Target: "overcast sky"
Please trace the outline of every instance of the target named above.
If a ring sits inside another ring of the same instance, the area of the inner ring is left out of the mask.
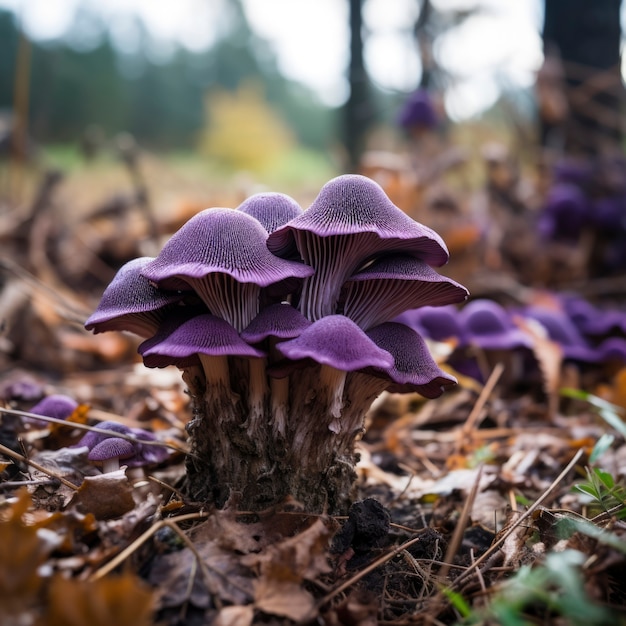
[[[470,18],[451,35],[438,41],[436,52],[441,63],[453,71],[458,80],[446,96],[446,105],[452,117],[458,119],[468,117],[494,102],[503,83],[510,87],[526,87],[531,85],[542,58],[539,32],[542,18],[541,0],[431,0],[437,8],[464,8],[479,4],[486,10]],[[336,106],[345,100],[348,90],[345,74],[348,57],[348,0],[242,0],[252,28],[271,43],[277,55],[279,67],[284,74],[311,87],[325,103]],[[161,39],[199,50],[214,42],[228,13],[228,0],[54,0],[0,0],[0,6],[13,8],[20,16],[27,30],[38,38],[58,37],[67,29],[79,4],[88,5],[107,19],[121,45],[132,48],[132,30],[129,26],[128,14],[139,14],[152,33]],[[417,15],[417,0],[364,0],[364,18],[367,31],[365,57],[367,68],[373,80],[383,88],[408,92],[418,84],[421,68],[411,29]]]

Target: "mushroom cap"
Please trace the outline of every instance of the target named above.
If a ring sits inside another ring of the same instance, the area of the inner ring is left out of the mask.
[[[432,306],[425,306],[407,311],[396,317],[393,321],[399,322],[408,326],[424,337],[437,341],[444,341],[455,338],[459,347],[464,346],[467,342],[464,329],[461,323],[459,310],[453,305],[436,307]]]
[[[131,428],[131,432],[139,442],[134,443],[135,455],[127,461],[128,467],[139,467],[150,464],[156,464],[161,463],[167,459],[170,453],[166,447],[161,445],[147,445],[141,441],[157,442],[157,437],[152,433],[140,428]]]
[[[170,333],[163,336],[155,335],[148,345],[146,341],[139,346],[138,351],[143,356],[144,364],[148,367],[165,367],[169,365],[186,366],[181,364],[187,363],[199,354],[214,356],[222,356],[263,357],[265,353],[247,344],[229,323],[211,314],[202,314],[194,317],[184,322]]]
[[[428,398],[435,398],[440,396],[446,387],[457,383],[456,378],[446,373],[439,368],[432,357],[424,340],[417,332],[401,323],[393,322],[386,322],[367,331],[367,335],[380,347],[389,352],[394,358],[393,366],[386,368],[373,368],[370,373],[376,376],[387,378],[393,383],[387,388],[389,392],[400,393],[417,392]]]
[[[508,313],[502,306],[493,301],[485,299],[477,299],[467,304],[460,312],[460,319],[467,338],[468,342],[488,350],[504,350],[524,347],[531,348],[532,340],[524,333],[516,327]]]
[[[74,445],[77,447],[87,447],[91,450],[100,442],[108,438],[115,437],[115,434],[107,434],[93,431],[89,431]],[[130,435],[133,435],[131,428],[121,423],[107,420],[97,424],[97,428],[121,434]]]
[[[293,360],[309,358],[318,363],[330,366],[341,371],[354,371],[369,367],[391,367],[393,363],[393,358],[390,353],[377,346],[353,321],[343,315],[330,315],[313,323],[296,338],[276,344],[277,350],[286,357]]]
[[[52,418],[64,420],[68,418],[75,410],[79,406],[78,402],[69,396],[62,394],[51,394],[41,400],[32,407],[28,412]]]
[[[626,334],[626,314],[620,310],[614,309],[602,309],[593,305],[593,304],[581,297],[573,295],[570,295],[561,297],[561,301],[564,311],[569,317],[580,332],[586,335],[603,335],[617,329]]]
[[[226,274],[241,283],[251,283],[261,286],[267,286],[293,277],[302,278],[312,275],[313,269],[303,264],[279,258],[269,252],[266,245],[268,233],[256,219],[244,212],[225,208],[211,208],[198,213],[182,226],[166,243],[158,256],[143,268],[142,275],[163,288],[190,290],[190,279],[202,279],[212,273]]]
[[[258,220],[267,232],[270,233],[282,226],[303,212],[302,207],[291,197],[285,194],[276,192],[263,192],[252,195],[239,205],[238,210],[251,216]]]
[[[336,177],[325,184],[309,208],[300,215],[269,235],[267,242],[269,250],[281,257],[292,257],[297,250],[308,264],[316,251],[307,249],[313,246],[304,234],[309,234],[315,238],[341,237],[348,236],[359,242],[355,247],[358,257],[356,261],[349,259],[350,264],[364,261],[378,253],[394,251],[403,252],[421,259],[430,265],[437,266],[445,264],[449,259],[448,251],[441,237],[431,229],[415,221],[393,204],[379,184],[367,177],[354,174],[349,174]],[[350,274],[357,268],[350,266],[346,275]]]
[[[182,306],[169,310],[162,320],[152,336],[146,339],[138,346],[137,351],[141,355],[150,348],[158,344],[187,321],[197,316],[208,313],[204,305],[199,306]],[[185,362],[179,362],[178,367],[183,368],[201,364],[197,355],[193,355]]]
[[[152,261],[153,257],[140,257],[125,264],[119,269],[111,282],[106,288],[96,309],[85,323],[85,328],[96,333],[117,330],[126,330],[144,337],[150,336],[155,329],[159,319],[160,312],[182,299],[182,294],[163,291],[157,288],[141,275],[141,271]]]
[[[343,313],[366,329],[390,320],[404,311],[426,305],[433,306],[441,306],[463,301],[469,296],[467,289],[452,279],[442,276],[421,260],[406,254],[396,254],[383,257],[350,277],[347,281],[345,287],[347,295]]]
[[[418,127],[427,128],[431,128],[436,126],[438,122],[438,117],[430,94],[426,89],[420,88],[415,91],[406,99],[397,116],[397,121],[400,126],[406,128]]]
[[[296,309],[288,303],[277,303],[268,306],[261,310],[259,313],[241,333],[241,338],[249,344],[259,343],[268,337],[275,337],[281,339],[290,339],[298,336],[305,329],[313,323],[306,318]]]
[[[135,453],[135,446],[128,440],[116,437],[108,437],[95,445],[88,454],[88,460],[95,462],[101,462],[116,458],[121,459],[126,459],[132,457]]]
[[[564,358],[584,362],[598,362],[603,358],[591,347],[570,319],[565,313],[556,310],[538,306],[531,306],[524,308],[521,315],[539,322],[546,332],[549,338],[560,345]]]
[[[540,213],[538,226],[541,237],[563,241],[576,241],[585,225],[589,211],[589,202],[583,191],[576,185],[568,183],[559,183],[550,189],[544,206]]]
[[[617,361],[626,364],[626,339],[622,337],[609,337],[600,343],[597,349],[599,356],[599,361]]]

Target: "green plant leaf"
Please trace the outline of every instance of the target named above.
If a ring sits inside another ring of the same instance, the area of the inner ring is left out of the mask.
[[[612,434],[608,433],[604,433],[596,443],[593,448],[592,452],[589,458],[589,463],[595,463],[611,446],[616,438]]]

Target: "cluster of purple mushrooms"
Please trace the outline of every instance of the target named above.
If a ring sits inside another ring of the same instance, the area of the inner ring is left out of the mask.
[[[501,353],[517,351],[530,357],[533,344],[532,334],[525,332],[515,320],[520,319],[530,323],[546,338],[558,345],[565,361],[574,363],[581,367],[615,363],[618,367],[626,364],[626,314],[616,308],[601,308],[574,294],[561,294],[540,305],[505,307],[490,299],[474,299],[460,309],[453,305],[434,308],[429,306],[405,312],[398,319],[418,332],[422,336],[435,341],[454,340],[454,350],[447,360],[459,372],[483,382],[487,373],[481,370],[473,348]],[[529,365],[536,370],[536,363]]]
[[[409,217],[391,202],[378,184],[364,176],[344,175],[327,182],[306,212],[286,194],[271,192],[250,196],[236,209],[211,207],[195,215],[168,240],[156,258],[140,257],[123,266],[105,291],[98,306],[84,326],[93,332],[130,331],[145,339],[137,348],[146,367],[178,366],[192,398],[194,416],[188,427],[192,449],[188,472],[205,475],[196,481],[193,495],[223,502],[231,491],[242,491],[276,473],[291,475],[281,489],[301,498],[298,482],[329,495],[329,469],[337,465],[354,467],[354,440],[362,433],[365,414],[374,398],[384,391],[418,392],[429,399],[437,397],[457,380],[436,365],[421,334],[394,318],[405,311],[427,305],[444,306],[464,301],[469,294],[463,286],[431,269],[448,262],[448,250],[438,234]],[[272,478],[270,488],[281,491]]]
[[[613,272],[626,267],[626,182],[626,161],[622,157],[595,163],[588,161],[562,160],[555,165],[553,175],[554,179],[539,213],[537,221],[537,232],[543,240],[576,246],[585,245],[584,239],[591,233],[602,242],[597,261],[606,272]]]
[[[155,436],[150,432],[143,429],[130,427],[118,422],[108,420],[98,423],[98,429],[85,434],[74,447],[87,447],[87,458],[95,465],[101,466],[104,473],[119,470],[121,463],[130,468],[138,468],[156,465],[166,460],[169,455],[167,448],[159,444]],[[45,397],[31,407],[29,413],[57,420],[68,420],[80,406],[74,398],[64,394],[52,394]],[[33,427],[46,427],[49,422],[32,417],[26,420]]]

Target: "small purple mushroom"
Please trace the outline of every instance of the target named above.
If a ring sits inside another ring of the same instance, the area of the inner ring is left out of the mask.
[[[86,321],[85,328],[97,334],[108,331],[130,331],[146,339],[154,334],[166,311],[182,299],[182,295],[174,292],[166,292],[156,288],[145,278],[141,275],[141,271],[154,259],[150,257],[142,257],[130,261],[120,268],[110,284],[105,290],[98,306],[92,315]]]
[[[438,123],[438,117],[434,107],[430,93],[425,89],[417,89],[406,99],[398,114],[397,121],[400,126],[407,129],[429,129],[435,127]]]
[[[406,311],[398,316],[393,321],[405,324],[422,336],[432,340],[441,342],[453,339],[457,341],[457,347],[462,347],[467,344],[465,333],[460,320],[460,311],[453,305],[436,307],[426,306]]]
[[[169,456],[166,446],[141,442],[157,442],[156,437],[148,431],[138,428],[131,428],[122,423],[111,421],[104,421],[96,425],[98,429],[109,431],[105,432],[88,431],[74,447],[87,447],[89,451],[88,458],[93,461],[104,462],[107,455],[111,453],[105,472],[119,469],[119,460],[116,467],[115,459],[125,459],[127,467],[141,467],[147,465],[161,463]],[[125,454],[129,450],[128,445],[133,453],[124,456],[115,454],[118,450]],[[122,437],[117,437],[116,434],[133,437],[133,441]],[[102,445],[113,440],[113,444]]]
[[[598,336],[604,335],[616,330],[626,334],[626,314],[618,309],[603,309],[595,306],[583,298],[575,295],[567,295],[560,298],[564,311],[581,333],[585,335]]]
[[[132,431],[131,428],[121,423],[107,420],[101,422],[96,425],[97,429],[109,431],[107,433],[94,431],[88,431],[75,445],[75,447],[87,447],[91,450],[96,445],[107,438],[113,437],[117,434],[132,435]]]
[[[537,321],[545,330],[549,339],[557,343],[561,348],[564,358],[570,360],[591,363],[598,362],[601,358],[597,351],[592,348],[567,315],[561,311],[538,306],[526,307],[521,313],[525,317]]]
[[[193,217],[170,238],[158,256],[144,267],[141,274],[163,289],[194,290],[206,305],[211,313],[225,320],[239,332],[249,324],[259,311],[259,299],[261,288],[285,282],[295,278],[301,279],[312,274],[314,269],[303,264],[279,258],[269,252],[266,245],[268,234],[257,220],[244,212],[222,208],[205,209]]]
[[[310,207],[299,216],[269,235],[267,245],[270,251],[282,257],[291,258],[298,252],[306,264],[314,268],[315,274],[304,279],[299,308],[306,317],[313,321],[335,313],[341,289],[346,280],[376,256],[394,252],[411,255],[430,265],[439,266],[448,262],[448,251],[441,237],[429,228],[415,221],[393,204],[384,191],[375,181],[361,175],[343,175],[333,179],[324,186]]]
[[[94,446],[88,454],[88,459],[94,463],[102,465],[103,473],[109,473],[120,469],[120,460],[126,459],[132,457],[135,453],[135,448],[132,442],[118,437],[109,437],[104,439]]]
[[[467,304],[462,310],[460,314],[461,323],[469,343],[486,350],[510,350],[516,348],[532,348],[532,341],[528,336],[515,326],[511,318],[504,307],[493,301],[485,299],[477,299]]]
[[[252,216],[259,221],[268,233],[271,233],[291,220],[300,215],[303,211],[299,204],[292,198],[286,194],[275,192],[265,192],[252,195],[239,205],[238,210]]]
[[[433,306],[447,305],[465,300],[469,295],[467,289],[452,279],[442,276],[421,260],[411,256],[398,254],[383,257],[349,278],[344,287],[343,313],[365,330],[391,320],[404,311],[426,305]]]
[[[29,412],[38,415],[61,420],[66,420],[76,409],[80,405],[72,398],[63,394],[51,394],[41,400],[32,407]],[[38,427],[43,427],[49,424],[49,422],[32,418],[27,418],[28,422]]]
[[[289,359],[297,360],[309,358],[321,365],[319,380],[320,391],[325,395],[324,403],[333,419],[329,427],[332,432],[339,433],[346,372],[372,367],[387,368],[393,366],[393,357],[386,351],[377,346],[352,320],[340,315],[330,315],[315,322],[294,339],[277,344],[277,350]]]
[[[545,239],[570,243],[577,243],[588,218],[589,210],[589,202],[583,191],[576,185],[565,183],[561,183],[554,186],[548,194],[545,205],[540,212],[538,226],[540,235]]]

